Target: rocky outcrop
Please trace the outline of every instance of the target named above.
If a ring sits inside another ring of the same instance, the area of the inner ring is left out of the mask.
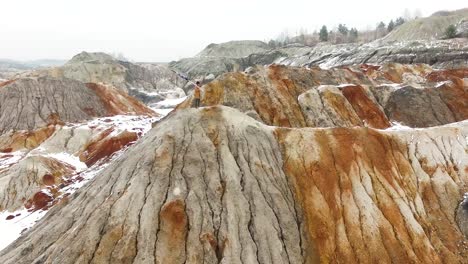
[[[154,118],[135,116],[117,116],[103,118],[80,124],[53,125],[33,131],[26,132],[22,131],[0,135],[0,211],[7,210],[11,212],[19,210],[24,206],[30,211],[47,209],[62,199],[65,189],[84,180],[85,175],[106,166],[110,159],[134,143],[149,129]],[[41,199],[47,197],[46,201],[41,200],[42,207],[35,203],[37,195]]]
[[[468,119],[468,94],[466,90],[467,85],[465,79],[468,74],[467,69],[443,70],[435,70],[426,65],[410,65],[388,64],[383,66],[362,65],[358,66],[335,68],[327,70],[316,67],[309,69],[274,65],[267,67],[252,68],[243,73],[229,73],[204,86],[202,104],[208,106],[221,104],[236,108],[263,122],[268,125],[288,127],[322,127],[367,126],[378,128],[388,128],[391,122],[397,122],[412,127],[425,127],[441,125]],[[190,107],[192,103],[191,98],[177,107],[180,109]]]
[[[468,38],[468,19],[465,19],[461,21],[456,25],[456,36],[462,38]]]
[[[144,134],[143,124],[140,129],[133,130],[132,124],[137,123],[141,120],[152,120],[159,115],[123,91],[109,85],[90,83],[85,84],[79,81],[63,78],[39,77],[37,78],[23,78],[3,83],[0,91],[0,212],[7,210],[12,212],[24,207],[29,211],[45,210],[60,200],[65,195],[63,190],[74,184],[79,184],[84,178],[79,174],[86,170],[94,170],[105,165],[116,154],[129,146]],[[127,125],[118,119],[129,121]],[[104,120],[94,119],[98,117],[105,117]],[[131,115],[139,115],[132,119]]]
[[[340,128],[324,130],[288,129],[276,130],[285,160],[284,168],[286,175],[293,178],[296,194],[303,212],[308,237],[313,241],[314,248],[310,248],[309,255],[322,263],[337,263],[345,260],[349,263],[464,263],[468,252],[467,241],[454,218],[460,199],[467,186],[467,156],[463,153],[467,150],[466,137],[466,122],[459,131],[460,127],[449,127],[415,131],[381,132],[366,128],[350,129]]]
[[[408,21],[402,25],[396,28],[381,40],[386,42],[393,41],[402,41],[425,40],[445,39],[445,31],[449,25],[456,25],[468,17],[468,8],[466,8],[450,12],[446,11],[438,12],[428,17],[413,19],[415,20]]]
[[[174,92],[174,90],[179,90],[187,83],[174,73],[164,64],[134,63],[118,60],[107,54],[98,52],[94,53],[83,52],[76,55],[69,61],[62,66],[35,70],[20,73],[10,78],[33,77],[50,77],[62,79],[63,78],[73,79],[85,83],[102,83],[113,86],[121,90],[131,93],[135,96],[141,96],[147,103],[157,102],[166,98],[179,98],[181,93],[185,96],[183,91]]]
[[[466,67],[468,64],[468,40],[464,39],[455,39],[453,40],[423,41],[416,41],[394,42],[385,43],[375,42],[367,44],[345,44],[332,46],[328,45],[318,46],[310,49],[309,53],[283,58],[279,58],[274,62],[282,64],[297,66],[310,66],[319,65],[325,68],[366,63],[376,64],[395,63],[409,64],[422,63],[429,64],[436,68],[447,68]]]
[[[34,130],[52,124],[59,124],[65,122],[78,122],[98,117],[129,113],[145,115],[154,115],[154,112],[133,98],[113,87],[109,86],[91,83],[87,84],[77,81],[69,79],[58,79],[47,77],[41,77],[37,78],[23,78],[12,81],[0,88],[0,131],[3,133],[9,130]]]
[[[258,53],[270,50],[270,47],[265,43],[261,41],[251,40],[253,41],[244,40],[246,41],[232,41],[224,43],[218,44],[213,43],[209,45],[203,50],[198,54],[194,57],[215,57],[240,58],[245,57],[249,55],[254,53]]]
[[[338,45],[320,44],[314,47],[309,47],[296,44],[280,48],[250,54],[244,57],[198,57],[183,59],[179,61],[170,63],[170,67],[187,74],[192,78],[205,79],[211,79],[227,72],[243,71],[252,66],[261,65],[279,64],[291,66],[310,67],[319,66],[323,68],[328,68],[361,64],[376,64],[380,65],[389,63],[416,64],[422,63],[430,65],[436,68],[455,68],[468,66],[468,39],[453,39],[451,40],[417,41],[387,42],[380,41],[364,44],[342,44]]]
[[[468,193],[465,193],[464,198],[461,203],[460,203],[456,212],[456,220],[461,231],[465,236],[466,239],[468,239]]]
[[[467,246],[459,225],[462,221],[455,222],[455,213],[467,189],[468,175],[467,143],[468,129],[466,122],[455,125],[421,130],[381,131],[368,128],[296,129],[270,127],[254,120],[236,110],[225,107],[207,107],[202,109],[180,110],[158,124],[139,142],[73,196],[52,208],[41,222],[0,253],[0,262],[5,263],[182,263],[335,263],[339,262],[356,263],[462,263],[468,256]]]

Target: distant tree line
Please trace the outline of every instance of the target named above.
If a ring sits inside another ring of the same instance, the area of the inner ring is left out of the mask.
[[[306,29],[301,29],[293,34],[287,30],[280,33],[276,39],[272,39],[268,41],[268,45],[273,48],[277,48],[296,43],[308,46],[313,46],[321,42],[326,42],[334,44],[349,43],[363,43],[370,42],[385,36],[403,24],[407,21],[421,17],[421,12],[419,9],[415,10],[413,16],[408,9],[405,9],[402,16],[391,20],[387,23],[380,21],[375,28],[369,28],[360,31],[355,27],[349,27],[344,24],[340,24],[332,29],[330,29],[325,25],[322,26],[319,31],[315,31],[312,33],[308,33]]]

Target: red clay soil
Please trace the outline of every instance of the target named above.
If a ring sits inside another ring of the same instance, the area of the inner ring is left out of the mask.
[[[9,80],[2,82],[0,82],[0,88],[1,88],[12,83],[16,81],[14,78],[13,80]]]
[[[363,87],[359,86],[347,86],[342,89],[342,93],[346,98],[362,121],[365,121],[369,126],[374,128],[383,129],[390,127],[390,123],[382,111],[367,95]]]
[[[451,81],[442,85],[439,89],[440,96],[444,102],[454,115],[456,121],[460,121],[468,119],[468,90],[466,86],[464,86],[464,80],[454,77],[453,77]]]
[[[188,228],[188,224],[187,215],[185,211],[185,205],[183,201],[178,199],[165,204],[160,211],[160,232],[159,239],[164,245],[164,249],[160,248],[157,256],[161,256],[161,263],[178,263],[183,259],[180,259],[185,250],[186,236]]]
[[[94,91],[100,98],[106,110],[108,115],[118,115],[127,114],[146,115],[157,116],[157,114],[145,105],[134,98],[130,96],[126,93],[113,87],[100,84],[92,83],[87,83],[86,86],[90,89]],[[87,109],[88,112],[92,112],[92,109]]]
[[[25,208],[29,211],[36,211],[45,208],[53,201],[53,197],[52,197],[45,193],[41,191],[40,191],[36,193],[35,192],[34,196],[25,203]]]
[[[49,174],[45,174],[43,177],[43,184],[47,186],[51,186],[55,184],[55,177],[53,175]]]
[[[14,132],[9,141],[4,145],[0,146],[4,150],[9,150],[10,152],[25,148],[28,149],[34,149],[50,137],[55,132],[56,128],[53,124],[33,131],[22,131]]]
[[[305,127],[306,123],[305,119],[297,99],[300,94],[307,91],[296,86],[294,82],[287,77],[287,67],[276,65],[271,65],[269,68],[268,76],[276,89],[275,94],[277,97],[276,104],[272,104],[275,102],[266,102],[266,104],[270,104],[276,113],[271,113],[279,117],[275,123],[272,125],[291,127]]]
[[[329,130],[311,130],[277,129],[275,133],[286,159],[283,168],[288,177],[292,177],[296,198],[301,205],[305,219],[305,230],[311,242],[307,254],[310,258],[307,262],[338,263],[345,259],[349,263],[442,263],[442,258],[449,263],[457,263],[457,241],[462,240],[451,219],[447,219],[439,206],[438,197],[429,183],[419,183],[419,190],[410,163],[405,157],[407,152],[406,145],[391,136],[369,129],[336,128]],[[413,213],[424,230],[422,233],[408,225],[406,214],[402,212],[397,199],[413,199],[421,189],[424,207],[430,217],[421,218]],[[363,176],[373,190],[369,193],[369,187],[363,186]],[[373,201],[363,201],[364,196]],[[307,155],[312,149],[315,154]],[[396,191],[405,195],[395,195]],[[428,238],[426,234],[435,234]]]
[[[458,78],[462,79],[464,78],[468,78],[468,68],[463,68],[461,69],[451,69],[434,71],[427,75],[426,78],[429,81],[435,82],[439,82],[453,79],[454,78]]]
[[[371,75],[376,71],[378,71],[381,67],[381,66],[365,64],[363,64],[359,66],[363,73]]]
[[[137,133],[125,131],[116,136],[112,137],[107,137],[112,131],[112,129],[108,129],[100,135],[98,139],[95,140],[87,146],[84,152],[80,156],[80,160],[85,163],[88,167],[103,159],[110,157],[111,155],[129,145],[134,142],[138,139]]]

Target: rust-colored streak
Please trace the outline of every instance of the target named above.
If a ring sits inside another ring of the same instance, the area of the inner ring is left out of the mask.
[[[0,150],[1,153],[11,153],[13,150],[13,148],[9,147],[10,148],[5,148]]]
[[[300,94],[306,91],[304,88],[297,86],[294,81],[288,78],[287,69],[285,66],[275,65],[271,65],[269,68],[268,76],[275,88],[273,95],[277,97],[276,102],[266,102],[272,105],[277,105],[274,109],[276,113],[272,113],[278,117],[272,125],[287,127],[305,127],[306,123],[305,118],[299,105],[297,99]]]
[[[46,208],[49,204],[49,203],[53,201],[53,197],[52,197],[45,193],[41,191],[35,193],[34,196],[25,203],[25,208],[29,210],[30,211],[35,211]]]
[[[185,237],[188,230],[188,220],[185,208],[185,204],[182,200],[178,199],[166,203],[162,208],[160,212],[160,231],[158,239],[158,243],[164,245],[164,249],[159,252],[158,256],[160,256],[159,263],[178,263],[183,260],[183,256],[185,249]]]
[[[438,88],[439,90],[440,96],[444,102],[453,114],[456,121],[462,121],[468,119],[468,89],[465,85],[463,80],[458,78],[452,78],[452,81],[443,85],[442,87]]]
[[[352,106],[358,116],[363,120],[370,126],[374,128],[383,129],[390,127],[390,123],[383,112],[380,109],[367,95],[363,87],[359,86],[347,86],[342,89],[343,94]]]
[[[101,84],[91,83],[87,83],[86,86],[90,89],[94,91],[99,97],[106,110],[108,115],[130,114],[145,115],[150,115],[157,116],[156,113],[134,98],[130,96],[126,93],[114,87],[109,86]],[[93,109],[89,109],[88,112],[92,113]]]
[[[43,184],[47,186],[51,186],[55,184],[55,179],[53,175],[49,174],[45,174],[43,177]]]
[[[376,71],[377,71],[382,67],[377,65],[362,64],[361,66],[360,64],[360,69],[361,69],[363,73],[370,75],[371,75]]]
[[[11,79],[13,80],[9,80],[2,82],[0,82],[0,88],[4,87],[16,81],[16,79]]]
[[[426,77],[427,80],[433,82],[438,82],[450,80],[454,78],[460,78],[458,79],[468,78],[468,68],[462,68],[460,69],[454,69],[440,70],[434,71],[428,74]]]
[[[60,120],[60,118],[59,114],[55,113],[51,113],[47,118],[47,121],[48,125],[62,125],[66,124],[64,122]]]
[[[80,160],[84,162],[88,167],[91,166],[101,160],[109,157],[116,152],[120,150],[134,142],[138,139],[137,133],[125,131],[116,136],[108,137],[112,130],[113,129],[108,129],[101,134],[98,138],[93,141],[87,146],[85,150],[80,156]]]
[[[311,258],[308,262],[337,263],[345,260],[349,263],[441,263],[443,259],[454,263],[458,262],[456,242],[462,239],[452,220],[446,218],[439,206],[438,195],[429,184],[418,183],[417,176],[406,156],[408,151],[406,143],[391,135],[367,128],[340,128],[325,130],[302,130],[278,128],[275,133],[285,158],[283,168],[287,176],[291,177],[296,198],[304,212],[306,230],[308,237],[307,255]],[[419,195],[422,199],[427,215],[422,215],[404,205],[403,201],[416,200]],[[414,227],[414,220],[422,226],[423,232]]]
[[[3,150],[5,150],[9,152],[13,152],[25,148],[30,150],[36,148],[51,136],[56,130],[56,125],[49,125],[49,126],[41,128],[31,131],[19,131],[13,132],[7,141],[3,142],[0,146]]]
[[[333,92],[328,90],[327,90],[322,93],[322,97],[324,101],[326,101],[335,112],[339,115],[340,119],[348,122],[354,126],[359,126],[363,123],[362,122],[358,117],[357,115],[353,113],[354,112],[346,107],[345,108],[346,102],[346,98]]]

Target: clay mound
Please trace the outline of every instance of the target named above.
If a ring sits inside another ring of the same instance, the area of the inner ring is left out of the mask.
[[[202,105],[209,106],[220,104],[236,108],[245,113],[268,125],[288,127],[324,127],[367,126],[375,128],[389,128],[392,122],[397,122],[410,127],[426,127],[442,125],[468,119],[468,97],[466,79],[467,69],[435,70],[425,64],[413,65],[389,64],[379,66],[365,65],[327,69],[315,67],[310,69],[275,65],[252,68],[244,72],[229,73],[204,86]],[[190,107],[193,99],[189,99],[180,105],[179,109]]]
[[[267,44],[261,41],[251,40],[247,40],[243,41],[232,41],[224,43],[217,44],[213,43],[209,45],[203,50],[198,54],[194,57],[215,57],[220,58],[224,57],[233,58],[240,58],[245,57],[251,54],[256,53],[265,52],[271,49]]]
[[[11,212],[21,209],[25,205],[27,210],[28,201],[33,200],[33,196],[46,190],[50,195],[50,203],[63,194],[62,189],[80,179],[79,175],[82,171],[95,169],[107,164],[113,155],[136,142],[142,133],[124,130],[120,131],[109,123],[108,127],[100,128],[95,128],[85,125],[71,127],[49,126],[47,130],[43,129],[36,131],[29,132],[30,137],[24,137],[20,131],[12,135],[8,134],[0,136],[0,146],[4,152],[0,154],[0,211],[7,210]],[[20,145],[16,142],[28,142]],[[2,141],[3,137],[11,140]],[[44,133],[50,131],[50,134]]]
[[[159,123],[139,142],[68,200],[54,207],[41,222],[0,253],[1,263],[215,263],[336,263],[340,262],[355,263],[459,263],[468,257],[466,243],[460,230],[467,230],[462,221],[455,222],[455,212],[468,184],[468,160],[466,156],[468,131],[467,123],[429,129],[385,132],[367,128],[301,129],[273,128],[256,121],[236,110],[225,107],[211,107],[202,109],[189,109],[177,111],[168,119]]]
[[[31,156],[25,158],[7,170],[0,171],[0,211],[8,209],[13,211],[25,205],[26,209],[37,210],[45,207],[53,200],[54,196],[59,196],[58,187],[66,181],[66,178],[71,176],[74,172],[76,168],[70,165],[61,162],[53,158],[41,156]],[[47,203],[38,206],[35,201],[34,197],[41,193],[45,193],[38,186],[50,187],[47,193],[49,197]]]
[[[445,39],[445,30],[451,25],[458,25],[462,21],[468,17],[468,8],[453,11],[443,11],[435,13],[428,17],[414,19],[416,20],[409,21],[400,26],[395,29],[381,40],[388,42],[391,41],[401,41],[424,40]]]
[[[31,130],[51,124],[57,124],[65,122],[77,122],[91,119],[95,117],[109,116],[117,114],[124,114],[128,113],[146,115],[154,115],[153,111],[146,107],[142,104],[124,93],[112,87],[95,84],[86,84],[70,79],[58,79],[47,77],[41,77],[37,78],[22,78],[11,82],[0,88],[0,132],[3,133],[9,130]]]
[[[66,78],[76,80],[85,83],[103,83],[115,87],[136,97],[148,104],[157,102],[162,100],[183,97],[186,93],[179,87],[183,87],[188,82],[178,76],[168,68],[167,64],[161,63],[134,63],[116,58],[101,52],[81,52],[62,65],[50,65],[46,68],[37,68],[26,71],[11,72],[10,74],[5,74],[4,79],[15,79],[29,77],[50,77],[60,79]],[[0,72],[0,88],[2,77]]]

